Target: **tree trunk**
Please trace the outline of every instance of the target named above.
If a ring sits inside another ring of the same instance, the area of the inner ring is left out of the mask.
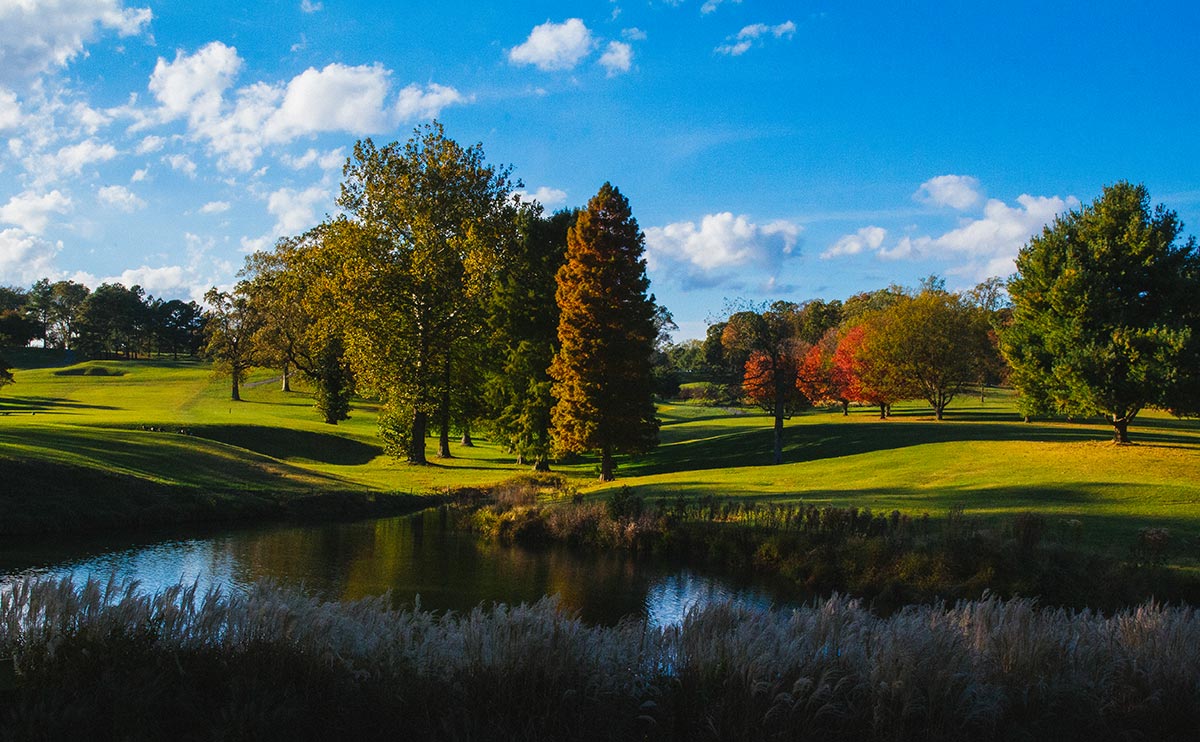
[[[282,375],[281,392],[291,392],[289,370],[289,364],[285,361],[282,367]]]
[[[879,419],[881,420],[886,419],[887,415],[887,406],[884,404],[880,404],[880,408]]]
[[[232,401],[241,401],[239,385],[240,381],[239,374],[235,371],[231,373],[231,397]]]
[[[986,390],[985,384],[981,382],[980,387],[980,403],[983,404],[985,403],[985,388]]]
[[[535,461],[532,468],[536,472],[547,472],[551,471],[549,462],[546,458],[538,456]]]
[[[783,411],[783,403],[781,399],[777,399],[775,409],[773,437],[773,463],[777,465],[782,463],[783,458],[782,454],[783,442],[783,424],[784,420]]]
[[[842,401],[841,405],[843,416],[848,416],[848,411],[849,401]]]
[[[453,458],[449,443],[450,421],[450,384],[451,370],[449,357],[447,357],[444,368],[442,386],[439,404],[439,443],[438,458]]]
[[[461,446],[469,448],[474,446],[468,424],[464,423],[463,428],[463,432],[460,443]]]
[[[612,450],[610,446],[606,446],[602,448],[601,464],[600,481],[605,482],[613,481],[614,477],[614,467]]]
[[[1123,445],[1131,443],[1128,434],[1128,429],[1129,421],[1128,417],[1119,417],[1114,414],[1112,418],[1112,423],[1114,427],[1114,432],[1113,443]]]
[[[414,411],[411,435],[410,447],[407,459],[409,463],[418,464],[426,464],[425,443],[427,420],[427,412],[423,411]]]

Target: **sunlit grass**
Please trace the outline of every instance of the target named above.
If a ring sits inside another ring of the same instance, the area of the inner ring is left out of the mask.
[[[596,463],[589,459],[555,468],[589,496],[602,497],[624,484],[649,497],[716,495],[824,505],[867,507],[940,517],[954,504],[979,517],[1008,516],[1027,510],[1082,522],[1085,541],[1127,543],[1141,526],[1168,527],[1179,538],[1200,538],[1200,423],[1144,412],[1130,431],[1137,446],[1111,446],[1110,429],[1099,420],[1021,422],[1009,391],[988,390],[987,400],[961,396],[939,423],[920,402],[897,404],[892,419],[880,421],[874,408],[853,408],[849,416],[817,409],[793,417],[785,426],[784,465],[770,466],[770,418],[757,410],[681,404],[660,405],[662,445],[648,455],[622,461],[615,485],[596,484]],[[270,370],[256,371],[242,389],[243,403],[230,402],[227,379],[214,378],[207,364],[193,361],[94,361],[72,366],[23,367],[0,396],[0,457],[60,466],[82,466],[175,487],[296,492],[355,490],[424,493],[440,488],[496,483],[521,471],[507,452],[478,434],[473,449],[453,443],[454,459],[433,459],[431,466],[412,466],[385,456],[376,437],[375,406],[360,399],[345,422],[333,427],[321,422],[302,383],[286,394]]]

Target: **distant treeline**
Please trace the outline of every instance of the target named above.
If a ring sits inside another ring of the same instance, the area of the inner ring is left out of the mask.
[[[0,286],[0,347],[22,347],[38,341],[46,348],[73,350],[90,358],[135,358],[150,355],[197,356],[203,344],[204,311],[195,301],[164,300],[146,294],[140,286],[126,287],[119,283],[102,284],[94,291],[75,281],[41,279],[27,289],[13,286]]]

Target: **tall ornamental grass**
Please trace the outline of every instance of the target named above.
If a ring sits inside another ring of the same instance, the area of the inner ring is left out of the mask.
[[[12,657],[12,668],[0,673],[0,732],[6,739],[503,739],[824,740],[1195,739],[1200,737],[1200,618],[1194,609],[1149,603],[1110,615],[1039,607],[1034,601],[987,599],[947,606],[913,606],[886,617],[875,616],[855,600],[836,597],[793,610],[759,610],[722,604],[691,611],[681,625],[655,629],[633,619],[614,627],[590,626],[560,611],[552,598],[531,605],[482,607],[463,614],[391,609],[389,596],[345,603],[325,603],[300,592],[263,583],[243,594],[203,593],[184,585],[145,595],[131,582],[28,579],[0,594],[0,657]]]

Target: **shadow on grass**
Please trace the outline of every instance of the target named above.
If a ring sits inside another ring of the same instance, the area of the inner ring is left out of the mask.
[[[838,415],[837,422],[789,423],[784,428],[784,463],[798,463],[931,444],[965,441],[1103,442],[1109,439],[1109,432],[1099,423],[1022,423],[1010,413],[976,412],[949,417],[944,421],[914,419],[920,414],[901,420],[844,422]],[[621,465],[626,474],[640,476],[694,470],[771,465],[772,434],[770,417],[759,417],[760,427],[751,428],[710,425],[664,426],[663,444],[648,455]],[[1153,418],[1131,427],[1130,435],[1135,443],[1194,448],[1200,443],[1195,422]]]
[[[254,425],[193,426],[188,432],[196,436],[238,447],[278,459],[298,458],[333,465],[366,465],[383,451],[381,447],[334,434]]]
[[[121,408],[115,406],[90,404],[78,402],[63,398],[43,397],[0,397],[0,414],[21,413],[51,413],[61,410],[116,410]]]

